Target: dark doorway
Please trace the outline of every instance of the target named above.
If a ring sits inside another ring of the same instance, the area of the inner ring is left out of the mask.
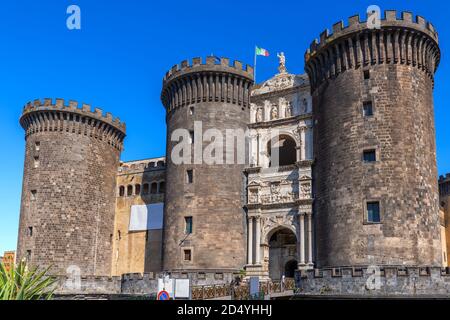
[[[270,235],[269,242],[269,277],[273,280],[280,280],[283,274],[287,277],[293,277],[294,271],[297,267],[296,263],[294,267],[293,261],[297,258],[297,249],[296,251],[297,244],[296,235],[290,230],[286,228],[280,228]],[[285,272],[289,269],[289,273]]]
[[[291,260],[287,262],[285,266],[285,277],[288,278],[294,278],[295,272],[295,271],[297,268],[298,264],[296,260]]]

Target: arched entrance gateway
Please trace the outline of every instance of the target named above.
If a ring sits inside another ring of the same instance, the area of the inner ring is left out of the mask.
[[[297,260],[297,239],[295,233],[289,229],[284,227],[282,227],[275,230],[269,236],[268,246],[269,248],[269,263],[268,267],[269,271],[269,277],[273,280],[280,280],[284,274],[286,278],[293,278],[298,265]]]

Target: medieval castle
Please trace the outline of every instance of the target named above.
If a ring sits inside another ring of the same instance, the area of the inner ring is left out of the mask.
[[[284,54],[280,54],[279,74],[260,84],[254,84],[253,67],[225,58],[198,58],[175,65],[164,75],[161,99],[166,110],[167,136],[166,157],[128,162],[119,162],[127,127],[120,120],[84,104],[80,109],[76,102],[37,100],[25,106],[20,122],[25,131],[26,153],[17,257],[34,265],[51,266],[53,274],[64,275],[72,268],[78,268],[82,276],[119,276],[136,273],[165,272],[185,274],[200,281],[210,274],[217,283],[244,269],[246,275],[268,280],[300,274],[309,279],[321,278],[330,269],[333,277],[343,276],[339,271],[349,267],[354,275],[372,265],[381,267],[384,275],[390,267],[401,276],[403,268],[418,269],[421,275],[439,270],[439,275],[447,275],[447,250],[446,229],[450,216],[450,176],[440,178],[438,188],[433,103],[434,74],[441,60],[437,33],[432,24],[407,12],[387,11],[379,29],[371,29],[357,15],[333,25],[332,34],[327,30],[320,34],[320,41],[314,40],[305,54],[305,74],[291,75],[286,68]],[[191,149],[208,147],[210,143],[194,130],[194,122],[201,122],[203,132],[211,128],[225,136],[228,129],[247,131],[246,163],[176,163],[171,156],[178,142],[173,138],[177,129],[188,129]],[[280,156],[273,162],[274,150]]]

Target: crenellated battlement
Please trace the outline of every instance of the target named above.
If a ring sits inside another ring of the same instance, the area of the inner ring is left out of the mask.
[[[346,36],[351,33],[361,31],[367,29],[367,21],[370,15],[366,14],[366,20],[361,20],[359,15],[355,15],[348,18],[348,23],[345,27],[344,21],[342,20],[332,25],[332,34],[327,28],[320,34],[319,39],[315,39],[310,45],[310,47],[307,52],[311,55],[325,46],[330,42],[340,37]],[[411,28],[427,34],[431,37],[438,43],[438,34],[433,25],[422,17],[418,15],[413,19],[414,15],[410,12],[401,12],[400,19],[397,15],[397,10],[385,10],[385,17],[381,21],[381,28],[398,27]]]
[[[313,89],[325,79],[332,78],[349,69],[378,64],[403,64],[415,66],[425,71],[432,80],[440,61],[440,52],[438,44],[438,35],[433,25],[420,16],[413,18],[413,14],[409,12],[402,12],[401,17],[397,17],[397,11],[386,10],[379,29],[370,29],[367,25],[367,21],[362,21],[359,15],[351,16],[346,27],[343,21],[335,23],[332,28],[332,33],[327,29],[322,32],[319,39],[315,39],[305,53],[305,68],[310,78]]]
[[[233,72],[240,75],[248,78],[253,79],[254,71],[253,67],[249,65],[244,66],[241,61],[235,60],[230,65],[230,59],[225,57],[217,58],[213,56],[207,56],[205,63],[202,63],[202,58],[200,57],[193,58],[190,64],[188,60],[184,60],[179,64],[174,65],[166,74],[163,80],[164,83],[171,80],[176,77],[183,74],[191,72],[214,71],[229,72]]]
[[[32,134],[40,132],[62,132],[82,134],[104,141],[119,150],[123,150],[123,141],[125,137],[126,127],[125,123],[121,122],[119,118],[113,118],[111,113],[104,114],[102,110],[98,108],[92,110],[90,105],[86,104],[82,104],[80,109],[77,101],[70,100],[66,106],[63,99],[56,99],[54,103],[49,97],[45,99],[37,99],[32,102],[28,102],[24,107],[20,122],[26,133],[26,137]]]
[[[242,62],[236,60],[231,64],[229,58],[218,58],[210,56],[206,58],[206,63],[202,63],[202,58],[193,58],[191,63],[187,60],[182,61],[181,64],[174,65],[166,74],[163,80],[163,87],[161,95],[161,99],[163,104],[169,112],[176,108],[200,102],[209,102],[213,101],[230,103],[249,107],[250,91],[253,84],[254,71],[252,67],[248,65],[244,68]]]
[[[450,182],[450,173],[447,173],[445,176],[443,175],[442,174],[439,178],[439,183],[443,183]]]
[[[114,118],[111,113],[104,113],[102,109],[98,108],[91,109],[91,105],[83,103],[80,109],[78,101],[70,100],[66,105],[64,99],[56,98],[54,104],[52,98],[46,98],[44,99],[36,99],[32,102],[28,102],[24,107],[22,116],[30,112],[45,110],[66,111],[75,113],[97,119],[107,123],[125,132],[126,128],[126,124],[119,119],[118,117]]]

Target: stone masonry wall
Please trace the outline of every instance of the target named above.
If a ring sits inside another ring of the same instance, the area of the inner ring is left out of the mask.
[[[403,13],[404,20],[396,20],[395,14],[388,12],[380,30],[368,30],[364,22],[359,23],[359,17],[352,17],[347,28],[343,29],[341,24],[334,25],[334,34],[322,33],[320,45],[313,44],[306,56],[307,66],[313,93],[313,110],[315,125],[315,158],[316,230],[317,264],[318,268],[377,264],[382,265],[422,265],[441,266],[441,244],[440,240],[433,100],[433,74],[439,62],[439,50],[434,29],[422,19],[413,22],[410,13]],[[367,222],[366,205],[370,201],[378,201],[380,205],[381,223]],[[363,151],[373,149],[376,154],[376,162],[363,162]],[[363,116],[363,104],[370,102],[373,109],[373,116]],[[411,33],[409,27],[418,29],[421,33]]]
[[[318,269],[303,271],[296,276],[297,293],[299,296],[324,295],[334,296],[387,297],[398,297],[402,296],[407,297],[450,297],[450,270],[434,267],[386,267],[376,271],[379,275],[378,280],[375,280],[374,269],[369,270],[366,268],[352,268]]]
[[[166,181],[171,188],[166,197],[164,220],[164,236],[163,271],[224,269],[239,270],[244,266],[246,258],[246,236],[244,204],[244,164],[208,164],[204,161],[193,165],[194,144],[192,146],[191,164],[175,164],[172,160],[172,151],[177,142],[171,141],[172,133],[177,129],[194,130],[194,122],[201,122],[202,130],[195,132],[194,143],[202,147],[201,155],[210,142],[202,142],[202,134],[208,129],[217,129],[225,138],[227,129],[238,129],[245,130],[249,121],[249,95],[252,82],[252,74],[250,69],[244,70],[239,62],[235,62],[233,66],[229,65],[228,59],[222,58],[220,64],[215,63],[214,58],[208,57],[205,65],[198,59],[194,59],[191,67],[186,61],[181,64],[181,70],[176,65],[165,78],[162,96],[162,100],[167,110],[167,158]],[[185,234],[185,219],[188,215],[193,218],[193,233]],[[193,170],[193,183],[187,183],[187,170]],[[184,259],[184,250],[191,250],[191,262]],[[236,143],[233,149],[236,156]]]
[[[129,225],[132,205],[144,205],[164,202],[165,184],[165,163],[163,158],[157,158],[158,162],[154,159],[149,159],[131,163],[122,163],[117,174],[117,192],[114,231],[114,242],[112,258],[112,276],[121,276],[122,274],[135,273],[160,272],[162,267],[162,229],[155,229],[143,231],[129,231]],[[131,195],[127,194],[130,186],[132,191]]]
[[[92,113],[89,106],[85,105],[79,110],[72,101],[67,108],[60,99],[55,106],[48,99],[44,103],[36,101],[33,107],[28,105],[20,121],[26,132],[26,149],[18,248],[18,261],[25,259],[32,265],[43,267],[52,266],[50,274],[65,275],[68,267],[79,268],[82,275],[110,275],[113,232],[116,175],[125,127],[109,120],[110,116],[104,118],[100,109]]]

